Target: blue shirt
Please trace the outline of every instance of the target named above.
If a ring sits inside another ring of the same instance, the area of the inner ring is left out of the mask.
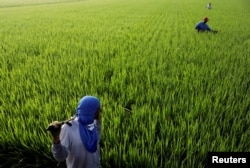
[[[207,31],[205,30],[210,31],[211,30],[207,24],[203,22],[199,22],[196,26],[195,29],[197,29],[197,31]]]

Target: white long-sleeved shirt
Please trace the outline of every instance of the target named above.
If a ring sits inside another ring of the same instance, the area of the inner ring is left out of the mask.
[[[93,153],[88,152],[82,142],[81,139],[79,131],[79,127],[78,118],[76,118],[70,123],[73,125],[69,126],[68,124],[64,124],[61,129],[60,138],[60,143],[58,144],[52,144],[52,153],[55,159],[59,162],[63,161],[66,159],[67,168],[99,168],[100,166],[100,155],[99,144],[97,151]],[[99,121],[95,120],[94,124],[96,124],[99,138],[100,140],[101,132],[101,124]]]

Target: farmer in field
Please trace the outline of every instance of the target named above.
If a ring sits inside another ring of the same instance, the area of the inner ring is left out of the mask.
[[[100,156],[99,145],[101,130],[101,107],[99,99],[93,96],[84,96],[80,101],[76,110],[76,114],[74,118],[67,124],[62,124],[57,121],[51,123],[47,129],[50,131],[52,138],[52,153],[55,159],[59,162],[66,160],[67,168],[100,168]]]
[[[213,30],[207,25],[208,19],[209,21],[208,17],[206,17],[203,19],[204,20],[198,23],[197,24],[195,27],[195,28],[197,31],[198,32],[210,32],[217,33],[217,31],[215,30]]]
[[[206,7],[206,8],[210,10],[211,8],[212,10],[212,6],[211,2],[207,4]]]

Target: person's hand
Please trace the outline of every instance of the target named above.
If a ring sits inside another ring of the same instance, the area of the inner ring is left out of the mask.
[[[49,131],[52,137],[53,143],[58,143],[60,139],[61,126],[64,124],[62,122],[54,121],[55,122],[50,123],[46,130]]]

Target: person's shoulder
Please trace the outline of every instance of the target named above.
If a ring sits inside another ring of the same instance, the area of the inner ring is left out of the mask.
[[[195,25],[200,25],[204,22],[199,22]]]
[[[70,121],[70,127],[80,126],[79,125],[78,118],[76,116],[74,119]]]
[[[67,129],[65,130],[70,129],[73,127],[75,127],[79,125],[78,122],[78,121],[75,117],[74,119],[63,124],[62,129]]]
[[[195,27],[197,29],[201,27],[202,26],[202,22],[198,22]]]
[[[68,131],[70,129],[71,125],[68,123],[70,122],[66,123],[63,124],[61,129],[65,131]]]

